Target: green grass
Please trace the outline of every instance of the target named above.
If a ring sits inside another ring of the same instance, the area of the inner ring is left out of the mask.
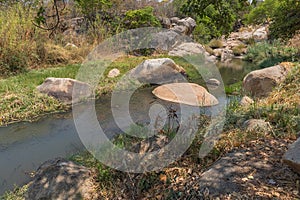
[[[0,196],[0,199],[3,200],[25,200],[25,193],[27,192],[28,188],[28,184],[21,187],[15,187],[15,189],[14,190],[5,192],[3,196]]]
[[[253,62],[257,64],[260,68],[264,68],[268,67],[273,66],[280,63],[281,62],[287,62],[285,61],[293,62],[297,61],[299,58],[297,49],[289,46],[285,46],[282,42],[278,41],[273,41],[272,43],[268,42],[264,41],[266,42],[256,43],[249,47],[246,55],[244,59],[247,61]]]
[[[35,88],[42,83],[48,77],[65,77],[74,78],[80,65],[70,65],[68,66],[56,68],[35,70],[5,79],[0,79],[0,117],[0,126],[5,124],[22,120],[23,121],[29,121],[33,120],[41,115],[48,113],[65,111],[69,109],[69,107],[61,103],[55,99],[44,94],[39,93]]]
[[[239,82],[226,86],[225,85],[225,90],[226,94],[228,94],[235,95],[240,94],[240,93],[242,89],[242,81],[239,81]]]
[[[35,88],[42,83],[47,77],[70,78],[75,78],[80,67],[80,65],[69,65],[54,68],[50,68],[34,70],[6,78],[0,79],[0,126],[19,121],[33,121],[45,114],[57,112],[63,112],[69,110],[70,106],[63,104],[57,100],[44,94],[39,93]],[[146,59],[167,57],[164,54],[159,56],[145,57],[123,57],[116,60],[105,70],[104,75],[99,81],[99,85],[96,89],[95,93],[97,98],[104,94],[112,92],[116,84],[126,72],[135,67]],[[189,76],[189,80],[197,83],[201,83],[201,77],[197,71],[188,63],[182,59],[178,58],[173,58],[175,62],[185,68]],[[113,78],[107,78],[108,72],[114,68],[119,69],[121,74],[117,77]]]

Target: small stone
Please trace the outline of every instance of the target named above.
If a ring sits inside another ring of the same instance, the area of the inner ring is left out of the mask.
[[[269,179],[268,183],[272,185],[275,185],[276,183],[273,179]]]
[[[65,46],[65,48],[71,48],[69,49],[75,48],[73,49],[78,49],[78,48],[75,44],[69,43],[68,42]]]
[[[210,90],[211,89],[216,89],[220,86],[221,82],[219,80],[212,78],[208,80],[207,81],[206,83]]]
[[[250,105],[254,103],[254,100],[247,96],[245,96],[241,99],[240,104],[242,106],[246,106]]]
[[[270,124],[264,120],[260,119],[252,119],[245,121],[243,124],[243,126],[246,131],[251,131],[249,132],[256,131],[268,131],[270,127]]]
[[[114,68],[115,69],[110,70],[108,74],[109,79],[110,78],[113,78],[119,76],[120,75],[120,71],[118,69]]]

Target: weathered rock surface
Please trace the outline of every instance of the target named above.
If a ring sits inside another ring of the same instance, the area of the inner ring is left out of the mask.
[[[201,54],[205,54],[206,51],[205,51],[204,47],[200,44],[192,42],[188,42],[190,43],[183,43],[171,50],[168,54],[170,56],[178,56],[182,57],[188,55]]]
[[[290,70],[281,65],[276,65],[276,66],[265,68],[266,69],[256,70],[251,72],[244,77],[243,84],[244,91],[256,97],[265,97],[271,92],[273,88],[283,81],[287,75],[289,71]]]
[[[242,106],[247,106],[255,102],[254,101],[254,100],[247,96],[245,96],[241,99],[240,104]]]
[[[115,69],[110,70],[108,74],[109,79],[110,78],[113,78],[119,76],[120,75],[120,71],[118,69],[114,68]]]
[[[283,159],[284,163],[285,163],[289,166],[296,172],[299,174],[300,174],[300,138],[298,138],[298,140],[289,146],[289,147],[288,151],[284,154]]]
[[[50,77],[45,80],[43,84],[37,87],[37,90],[42,93],[44,93],[48,95],[58,99],[58,100],[68,104],[68,103],[72,103],[72,100],[75,103],[79,102],[82,98],[86,98],[92,95],[92,91],[90,85],[86,83],[78,81],[73,79],[67,78],[56,78]],[[72,94],[75,98],[73,100],[72,98]]]
[[[268,131],[270,128],[270,124],[264,120],[260,119],[250,119],[246,121],[243,124],[243,128],[247,131]]]
[[[216,57],[220,58],[221,62],[224,62],[229,61],[234,57],[233,52],[232,50],[225,48],[216,48],[218,49],[214,49],[213,53]]]
[[[185,18],[181,19],[177,18],[179,17],[174,17],[172,18],[160,18],[161,23],[164,28],[167,28],[172,30],[180,34],[186,35],[189,36],[191,35],[196,26],[196,21],[190,17]]]
[[[151,40],[149,44],[149,47],[153,48],[159,51],[169,51],[175,47],[177,45],[186,42],[191,42],[192,40],[192,39],[186,36],[182,36],[182,35],[178,33],[173,30],[164,30],[157,33],[155,33],[151,36]]]
[[[169,56],[177,56],[182,57],[190,55],[195,55],[200,54],[204,56],[205,61],[211,62],[215,62],[216,61],[216,57],[215,56],[211,56],[209,55],[201,44],[192,42],[186,42],[177,46],[168,53]]]
[[[159,98],[164,100],[173,102],[177,103],[181,103],[194,106],[211,106],[219,104],[218,100],[203,87],[194,83],[171,83],[173,84],[168,84],[160,86],[156,88],[152,91],[153,94]]]
[[[31,182],[26,195],[26,199],[30,200],[35,199],[35,200],[52,199],[62,200],[73,199],[98,199],[97,194],[95,191],[96,185],[93,179],[93,172],[86,168],[87,167],[80,166],[70,161],[64,159],[58,158],[46,162],[39,167],[33,181]]]
[[[137,79],[139,82],[144,83],[157,84],[161,84],[175,82],[185,82],[186,80],[185,70],[181,67],[176,64],[172,59],[166,58],[162,58],[158,59],[152,59],[146,60],[136,67],[129,72],[129,77],[132,78]]]
[[[212,197],[220,197],[220,195],[239,193],[243,190],[242,194],[249,194],[250,199],[254,197],[260,198],[261,196],[255,193],[261,189],[258,187],[276,183],[276,186],[285,188],[286,183],[280,179],[287,174],[288,177],[293,175],[280,161],[281,155],[282,155],[280,150],[285,149],[286,141],[282,140],[277,141],[266,139],[266,141],[256,141],[241,149],[235,150],[234,152],[228,153],[223,157],[212,165],[208,170],[203,173],[198,180],[199,187],[198,187],[197,191],[208,193]],[[255,192],[248,191],[251,188],[255,188]],[[216,199],[214,198],[202,198],[205,199]],[[275,186],[271,186],[273,190]],[[193,185],[197,185],[194,182]]]
[[[267,26],[263,26],[256,29],[256,28],[249,27],[248,29],[243,29],[242,31],[236,32],[231,33],[228,38],[230,38],[230,40],[235,40],[246,41],[252,38],[257,41],[266,40],[268,38],[267,35],[267,31],[268,27]]]
[[[83,32],[82,28],[84,24],[84,17],[75,17],[77,18],[73,18],[66,20],[62,20],[59,27],[63,32],[64,35],[75,36]]]

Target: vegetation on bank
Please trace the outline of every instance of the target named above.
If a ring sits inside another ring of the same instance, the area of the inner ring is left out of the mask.
[[[246,0],[227,1],[223,0],[214,1],[210,0],[180,0],[156,2],[143,0],[138,3],[134,0],[74,0],[64,4],[60,1],[49,1],[49,4],[44,4],[39,0],[29,0],[21,1],[9,0],[0,2],[0,77],[12,75],[28,71],[33,68],[39,68],[48,66],[79,63],[96,44],[111,36],[129,29],[150,26],[161,26],[158,18],[178,16],[182,17],[193,16],[198,24],[192,35],[197,42],[207,43],[212,39],[219,38],[223,35],[227,35],[234,30],[238,30],[243,24],[253,24],[258,25],[266,22],[271,24],[269,33],[271,40],[280,38],[286,40],[296,34],[299,29],[299,18],[300,3],[296,0],[267,0],[257,5],[251,4]],[[70,20],[75,17],[83,17],[80,23],[74,26]],[[67,43],[73,43],[78,48],[66,48]]]
[[[85,21],[81,31],[85,32],[75,37],[64,36],[62,30],[57,29],[50,33],[35,26],[31,23],[37,19],[39,8],[38,0],[32,4],[28,4],[29,0],[20,2],[0,0],[0,96],[0,126],[6,124],[22,120],[30,121],[47,113],[66,111],[69,107],[46,95],[37,92],[36,87],[48,77],[65,77],[74,78],[80,66],[72,63],[81,62],[94,45],[108,37],[123,30],[151,25],[158,26],[158,17],[165,16],[170,17],[176,13],[177,16],[194,16],[198,25],[194,33],[194,38],[198,41],[208,42],[221,36],[230,33],[238,22],[259,25],[257,24],[270,23],[270,34],[272,41],[267,41],[250,46],[246,59],[255,63],[262,68],[284,61],[299,62],[299,47],[290,47],[284,43],[273,39],[280,39],[285,40],[295,35],[300,28],[299,24],[300,2],[295,0],[267,0],[256,7],[246,4],[246,0],[228,1],[192,0],[176,1],[167,5],[165,1],[144,10],[145,5],[137,4],[135,0],[126,0],[126,5],[117,0],[91,0],[87,1],[75,0],[76,8],[68,7],[61,16],[67,17],[84,16]],[[198,150],[204,140],[200,132],[191,146],[181,159],[160,172],[154,172],[137,175],[123,173],[104,166],[86,152],[73,156],[72,160],[98,170],[99,192],[104,198],[111,199],[124,195],[144,197],[148,194],[159,195],[171,199],[180,198],[183,194],[175,190],[174,185],[190,176],[189,169],[200,171],[205,169],[227,152],[258,139],[266,138],[271,141],[280,138],[295,139],[300,130],[300,109],[299,104],[300,78],[300,67],[297,63],[290,76],[266,98],[261,100],[256,100],[254,104],[246,107],[239,107],[238,102],[232,101],[227,110],[227,119],[222,136],[218,143],[208,156],[203,159],[198,158]],[[141,63],[146,57],[128,57],[117,59],[107,70],[105,76],[111,68],[119,68],[122,74],[115,79],[103,78],[100,82],[95,95],[99,95],[111,92],[115,84],[124,73]],[[271,123],[271,129],[266,132],[245,132],[241,123],[248,119],[264,119]],[[199,75],[190,65],[178,58],[173,58],[175,62],[185,68],[192,82],[201,82]],[[5,195],[3,199],[22,199],[26,186]],[[241,93],[241,81],[225,89],[227,93]],[[132,139],[121,136],[114,141],[123,146],[132,145]],[[223,45],[213,40],[207,47],[219,47]],[[68,42],[75,44],[77,48],[65,47]],[[188,188],[192,195],[197,195],[198,191]],[[45,25],[45,19],[39,18],[41,26]],[[168,15],[163,12],[164,8],[170,9]],[[171,133],[163,133],[171,138]],[[237,55],[240,49],[235,49]],[[125,189],[124,182],[128,183]]]
[[[179,160],[159,172],[150,172],[139,174],[124,173],[107,167],[99,162],[90,153],[85,152],[72,156],[71,160],[96,170],[99,187],[97,191],[103,199],[112,199],[120,197],[127,198],[131,197],[140,198],[160,197],[163,199],[175,199],[185,197],[198,197],[200,193],[192,188],[185,188],[177,187],[186,182],[193,173],[197,172],[204,171],[216,161],[229,151],[246,146],[254,142],[262,140],[274,141],[282,139],[288,140],[297,138],[297,134],[300,130],[300,109],[299,105],[300,69],[300,65],[296,64],[291,73],[284,82],[274,89],[274,90],[266,99],[258,100],[253,104],[248,106],[239,106],[238,102],[232,102],[227,109],[226,122],[220,139],[212,151],[203,159],[198,158],[199,149],[203,141],[203,134],[205,130],[201,129],[197,134],[191,146]],[[245,131],[242,124],[249,119],[264,119],[271,124],[269,131],[256,130],[254,131]],[[122,148],[128,148],[140,141],[135,138],[125,135],[121,135],[114,139],[115,144]],[[172,132],[166,132],[164,131],[159,134],[172,138]],[[254,197],[248,192],[243,191],[240,195],[245,197]],[[268,194],[262,194],[262,197],[268,197]],[[205,124],[206,118],[203,118]]]
[[[273,66],[282,62],[294,62],[299,61],[300,57],[300,48],[298,47],[294,47],[286,44],[279,40],[276,40],[271,42],[267,41],[263,41],[252,45],[248,47],[246,57],[245,55],[244,60],[255,63],[258,67],[259,68],[264,68],[268,67]]]
[[[232,150],[248,144],[254,141],[262,139],[273,140],[277,140],[278,138],[295,139],[300,130],[300,104],[299,100],[300,82],[300,66],[298,63],[293,69],[291,73],[282,84],[275,88],[273,92],[266,99],[258,100],[253,104],[248,106],[239,106],[238,102],[232,102],[227,109],[226,123],[221,137],[214,149],[203,159],[199,159],[198,155],[199,149],[203,141],[202,129],[197,135],[187,152],[183,155],[181,159],[159,172],[150,172],[138,175],[123,173],[107,167],[100,163],[92,156],[86,152],[73,156],[72,160],[92,168],[97,169],[98,173],[99,187],[99,192],[103,198],[108,199],[124,196],[124,191],[131,192],[126,189],[123,183],[129,181],[135,191],[131,191],[133,196],[139,197],[154,196],[162,196],[166,199],[180,198],[180,194],[173,189],[172,185],[178,181],[176,177],[183,181],[190,175],[188,171],[191,170],[203,171],[223,155]],[[265,131],[257,130],[248,132],[243,129],[242,122],[250,119],[264,119],[271,124],[270,131]],[[113,141],[123,148],[130,147],[137,142],[136,139],[121,135]],[[171,137],[173,133],[163,132],[164,135]],[[163,194],[156,191],[163,190]]]
[[[39,69],[31,70],[28,72],[13,76],[4,79],[0,79],[0,96],[3,96],[0,100],[0,126],[6,125],[10,123],[21,121],[34,121],[46,114],[58,112],[62,112],[70,110],[71,106],[61,103],[56,99],[45,94],[38,92],[36,88],[39,85],[48,77],[67,78],[75,78],[81,65],[76,65],[70,65],[51,68]],[[113,62],[106,70],[103,77],[99,81],[99,85],[95,91],[96,98],[98,98],[102,95],[111,93],[115,85],[122,76],[131,69],[132,69],[146,59],[167,57],[164,55],[158,55],[156,56],[147,57],[139,56],[141,57],[128,56],[122,57]],[[180,65],[186,69],[190,81],[198,83],[203,83],[202,79],[196,69],[184,60],[176,57],[172,57],[176,63]],[[120,69],[120,76],[113,78],[108,78],[107,75],[109,71],[114,68]]]

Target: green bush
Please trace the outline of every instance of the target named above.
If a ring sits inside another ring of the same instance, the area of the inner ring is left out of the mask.
[[[249,5],[246,0],[234,0],[230,1],[224,0],[186,0],[184,4],[182,5],[181,10],[184,14],[192,17],[196,19],[198,27],[196,29],[196,35],[195,39],[199,41],[208,41],[213,38],[217,38],[222,35],[226,35],[230,33],[233,29],[234,25],[238,19],[242,19],[245,12],[249,9]]]
[[[270,32],[269,34],[271,39],[275,39],[280,38],[286,40],[293,37],[300,29],[300,4],[299,0],[283,0],[277,8],[275,13],[274,14],[272,19],[272,23],[270,25]]]
[[[212,49],[221,48],[223,47],[223,42],[220,40],[214,39],[210,41],[208,45],[208,46],[212,48]]]
[[[246,16],[246,23],[249,24],[261,24],[267,21],[270,21],[277,9],[279,5],[280,1],[281,0],[266,0],[260,4],[256,7],[251,10]]]
[[[276,39],[280,38],[286,40],[293,37],[300,28],[300,4],[299,0],[266,0],[253,9],[251,11],[247,16],[246,22],[249,24],[261,24],[267,22],[271,22],[269,29],[270,30],[269,35],[271,39]]]
[[[144,7],[146,8],[135,10],[131,10],[126,12],[123,21],[123,28],[126,29],[134,29],[144,27],[160,27],[161,25],[158,19],[154,16],[152,7]]]

